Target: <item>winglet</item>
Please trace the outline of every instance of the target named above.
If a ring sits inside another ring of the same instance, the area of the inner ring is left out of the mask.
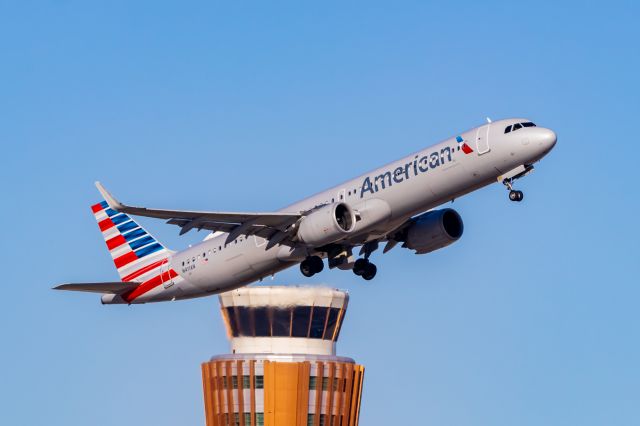
[[[95,185],[109,206],[113,209],[117,211],[123,210],[127,207],[117,200],[105,189],[99,181],[95,181]]]

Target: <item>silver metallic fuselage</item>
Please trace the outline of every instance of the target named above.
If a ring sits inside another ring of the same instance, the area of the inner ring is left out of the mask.
[[[522,119],[508,119],[486,124],[460,134],[284,208],[282,212],[295,212],[306,211],[322,204],[342,201],[363,216],[350,237],[350,241],[360,243],[381,238],[413,216],[497,181],[499,177],[520,166],[533,164],[549,152],[557,142],[554,131],[539,127],[528,127],[504,134],[505,126],[529,120]],[[277,245],[266,250],[267,240],[257,236],[241,237],[225,245],[228,234],[220,234],[182,251],[174,253],[169,259],[169,266],[178,272],[180,278],[159,287],[136,299],[136,303],[196,297],[237,288],[271,275],[298,263],[302,259],[300,251],[291,252],[288,247]],[[474,151],[466,154],[462,147],[463,142]]]

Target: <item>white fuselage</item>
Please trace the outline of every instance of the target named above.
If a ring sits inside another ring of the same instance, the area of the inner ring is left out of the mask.
[[[308,211],[316,206],[339,201],[346,203],[363,218],[356,225],[351,238],[361,236],[360,244],[381,238],[413,216],[434,208],[446,202],[497,181],[499,177],[520,166],[533,164],[549,152],[555,143],[555,134],[550,130],[538,127],[524,128],[505,134],[505,126],[528,120],[520,119],[509,119],[486,124],[455,136],[284,208],[282,212],[295,212]],[[266,249],[267,240],[258,236],[240,237],[226,244],[228,233],[218,235],[211,235],[201,243],[171,255],[167,267],[176,270],[178,277],[138,297],[133,303],[139,303],[196,297],[237,288],[274,274],[301,261],[300,253],[279,245]],[[465,154],[464,144],[473,151]]]

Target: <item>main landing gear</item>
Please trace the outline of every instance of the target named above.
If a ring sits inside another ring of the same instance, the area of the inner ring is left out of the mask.
[[[369,256],[378,246],[377,242],[364,244],[361,254],[365,256],[353,262],[353,257],[351,253],[351,248],[337,250],[328,252],[328,260],[330,268],[348,269],[352,269],[355,275],[359,276],[368,281],[373,279],[376,275],[378,267],[369,261]],[[311,277],[324,269],[324,263],[321,257],[315,255],[308,257],[300,263],[300,271],[306,277]]]
[[[318,256],[309,256],[305,260],[301,262],[300,267],[301,273],[306,277],[310,277],[320,272],[324,269],[324,264],[322,259]]]
[[[514,190],[512,184],[512,180],[510,179],[504,179],[503,184],[508,188],[509,192],[509,199],[512,201],[516,202],[520,202],[523,200],[524,196],[523,192],[518,190]]]
[[[364,254],[364,257],[356,260],[353,266],[353,271],[355,275],[360,276],[364,279],[368,281],[374,278],[377,272],[377,268],[375,264],[371,263],[369,259],[370,255],[376,250],[377,250],[379,245],[377,241],[370,241],[363,245],[360,251],[360,255]]]
[[[368,259],[361,258],[356,260],[353,267],[353,271],[355,275],[360,276],[364,279],[368,281],[374,278],[377,272],[377,268],[375,264],[371,263]]]

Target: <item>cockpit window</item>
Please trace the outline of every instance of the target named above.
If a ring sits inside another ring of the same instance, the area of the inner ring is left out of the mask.
[[[536,127],[535,123],[531,122],[524,122],[522,123],[517,123],[506,127],[504,133],[510,133],[510,132],[518,130],[524,127]]]

